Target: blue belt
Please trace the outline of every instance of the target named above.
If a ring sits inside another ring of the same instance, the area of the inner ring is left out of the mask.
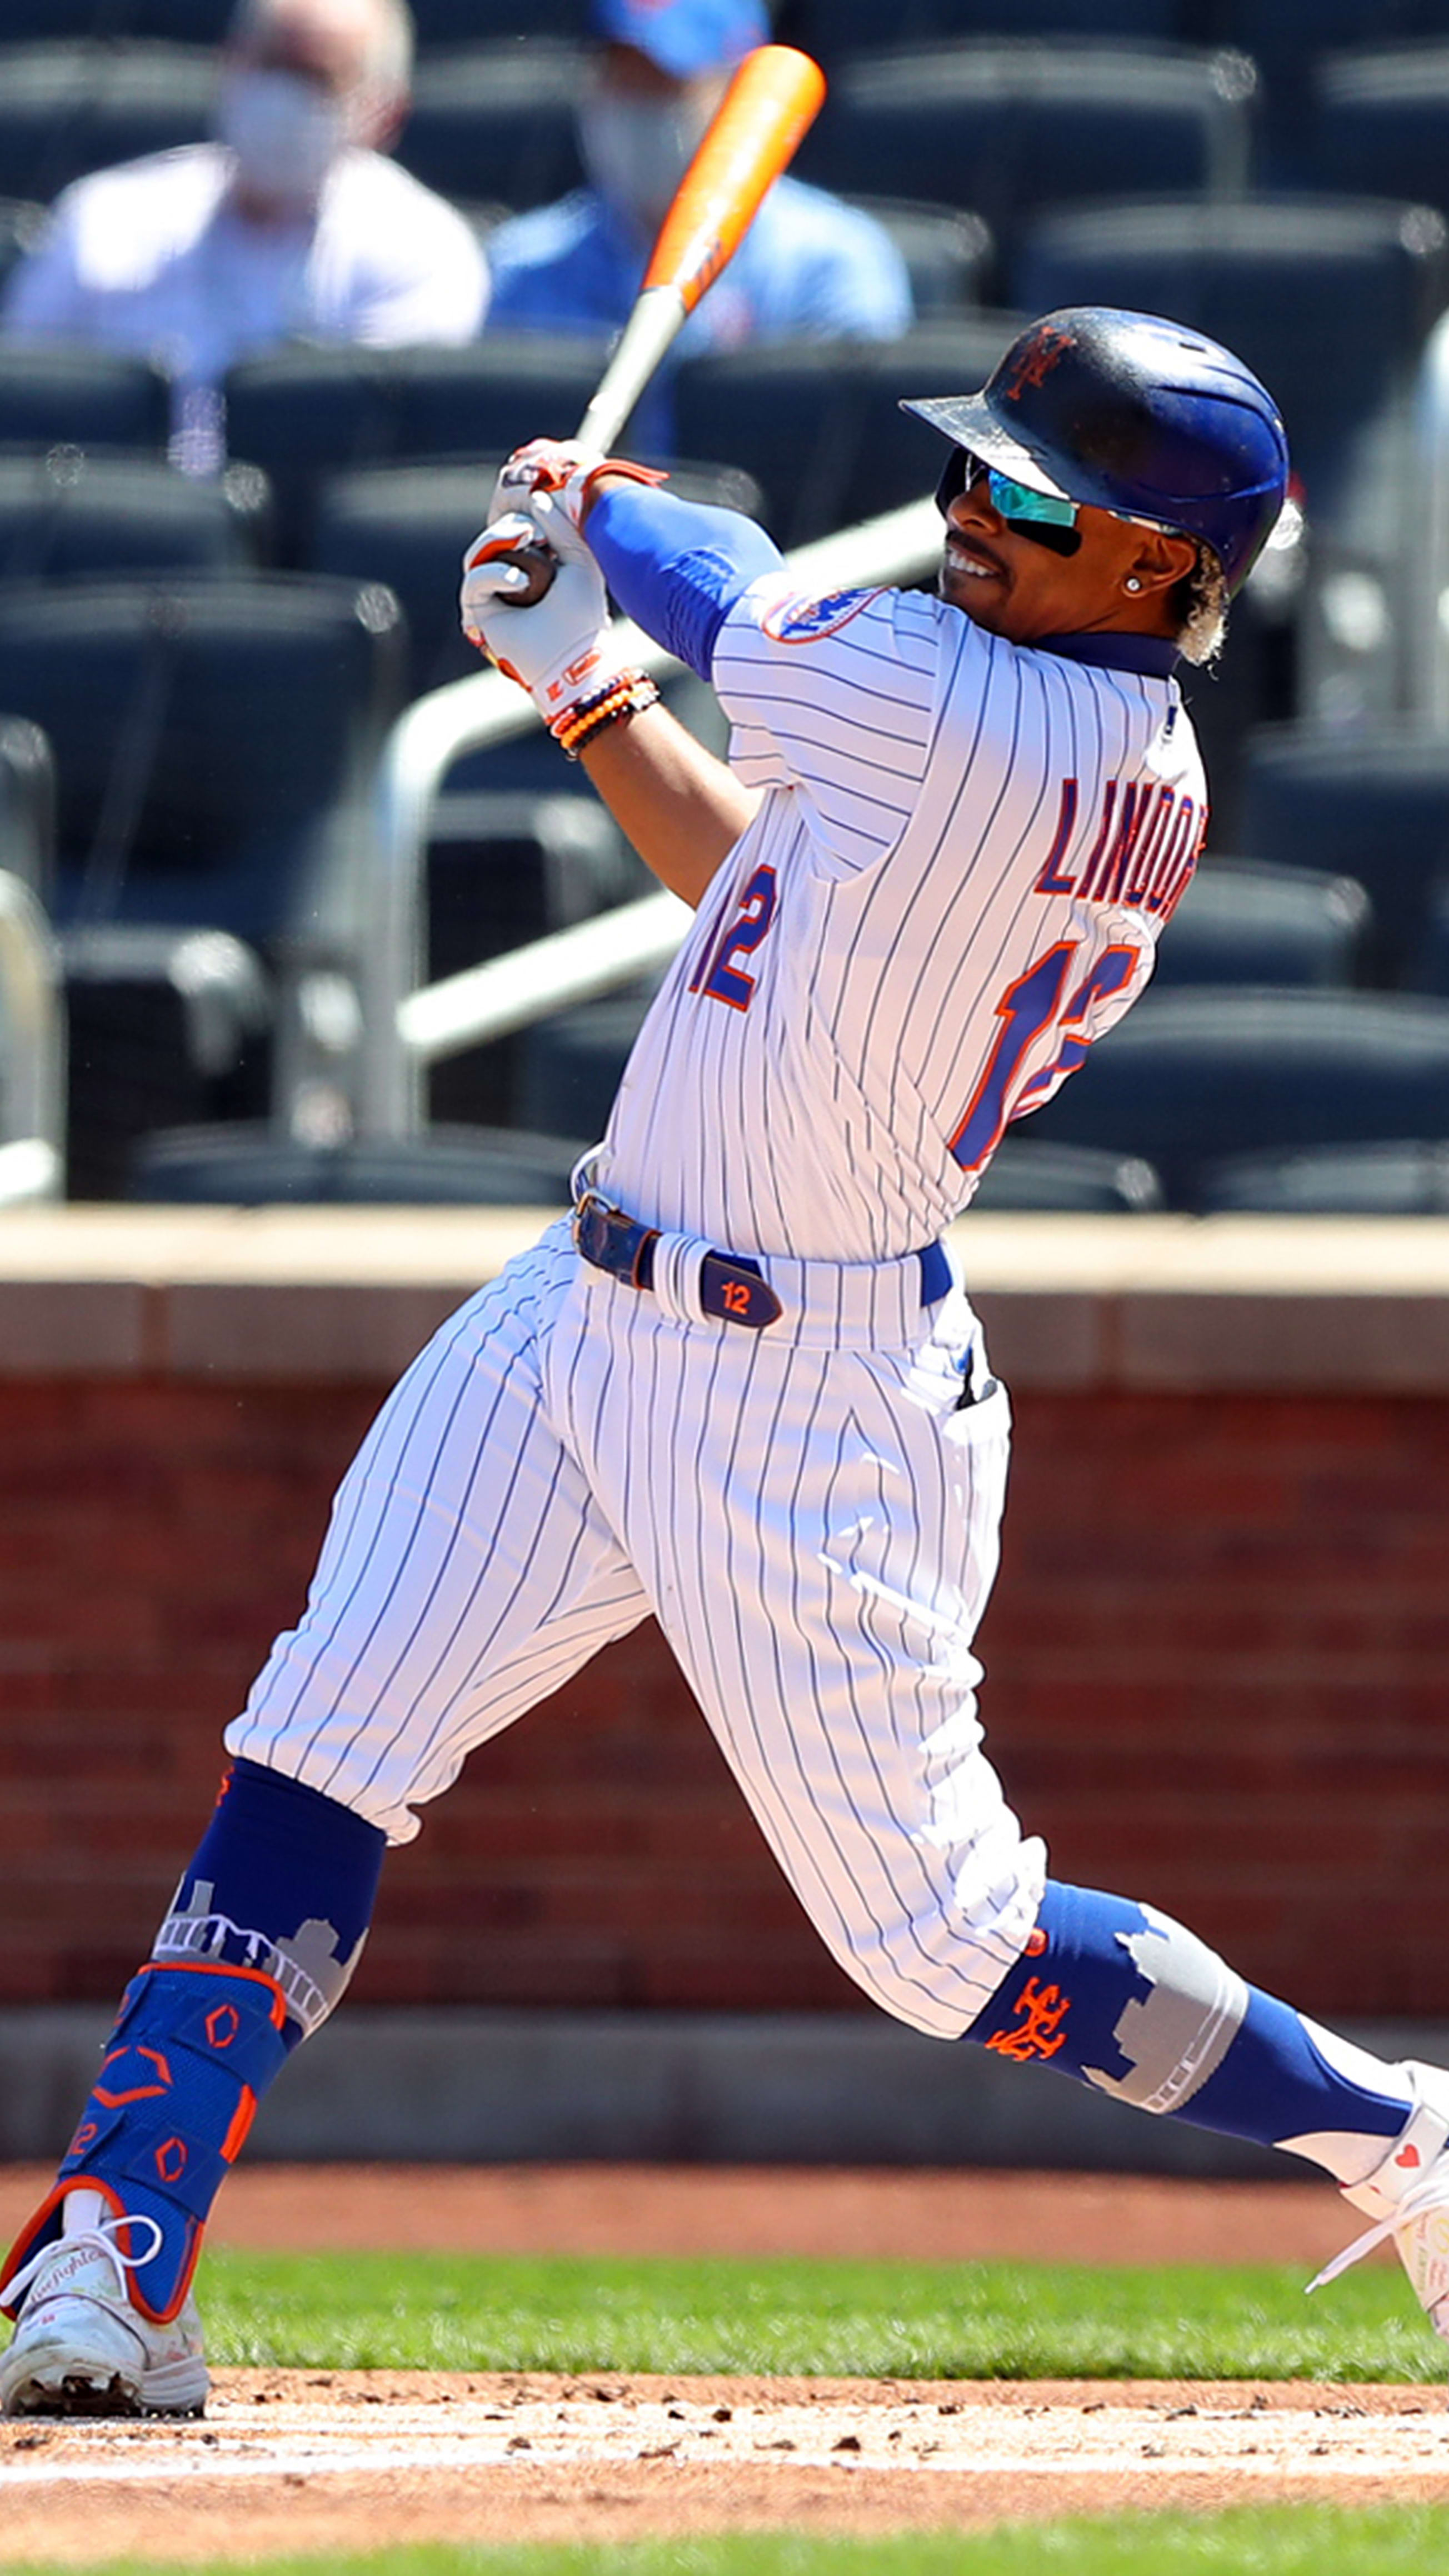
[[[654,1255],[661,1229],[649,1227],[588,1191],[578,1200],[573,1217],[573,1239],[581,1257],[592,1265],[642,1292],[652,1289]],[[709,1249],[700,1264],[699,1293],[702,1311],[719,1320],[758,1330],[776,1321],[783,1311],[780,1300],[764,1278],[756,1260]],[[951,1265],[943,1246],[936,1242],[919,1251],[922,1304],[933,1304],[946,1295],[954,1283]]]

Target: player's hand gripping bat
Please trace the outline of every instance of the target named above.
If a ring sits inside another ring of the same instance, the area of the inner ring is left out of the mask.
[[[656,240],[638,298],[577,431],[577,444],[605,453],[611,447],[683,324],[738,247],[771,184],[788,165],[826,95],[824,76],[815,61],[792,48],[766,44],[743,58],[680,183]],[[542,547],[524,547],[512,558],[529,572],[528,588],[507,593],[508,605],[527,606],[543,595],[555,575],[555,559]]]

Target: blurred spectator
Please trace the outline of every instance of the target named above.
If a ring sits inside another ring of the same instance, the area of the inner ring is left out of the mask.
[[[770,36],[763,0],[592,0],[590,22],[597,40],[577,121],[587,185],[555,203],[505,221],[489,237],[494,327],[613,333],[627,320],[661,219],[738,59]],[[910,284],[901,254],[879,223],[839,199],[785,175],[774,185],[734,257],[689,322],[679,345],[684,356],[794,336],[892,338],[913,320]],[[633,443],[668,447],[667,410],[658,402],[635,420]]]
[[[289,339],[388,346],[473,339],[488,307],[488,267],[465,218],[384,155],[407,111],[414,31],[405,0],[241,0],[220,58],[214,141],[153,155],[81,178],[58,197],[40,241],[9,278],[0,325],[8,338],[78,341],[158,358],[174,379],[173,460],[190,472],[213,472],[224,459],[223,377],[230,365]]]

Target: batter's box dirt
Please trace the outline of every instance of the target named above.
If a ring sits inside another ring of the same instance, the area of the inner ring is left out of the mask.
[[[784,2523],[830,2532],[980,2526],[1000,2519],[1273,2500],[1449,2502],[1449,2417],[1440,2388],[1174,2383],[872,2383],[587,2376],[221,2371],[204,2423],[15,2423],[0,2428],[0,2491],[7,2555],[76,2566],[105,2553],[154,2559],[442,2539],[609,2539]]]

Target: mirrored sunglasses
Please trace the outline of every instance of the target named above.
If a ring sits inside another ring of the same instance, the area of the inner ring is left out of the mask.
[[[968,485],[985,475],[992,507],[1006,522],[1069,529],[1077,525],[1080,505],[1069,499],[1043,493],[1016,481],[973,455],[966,454],[965,473]]]

